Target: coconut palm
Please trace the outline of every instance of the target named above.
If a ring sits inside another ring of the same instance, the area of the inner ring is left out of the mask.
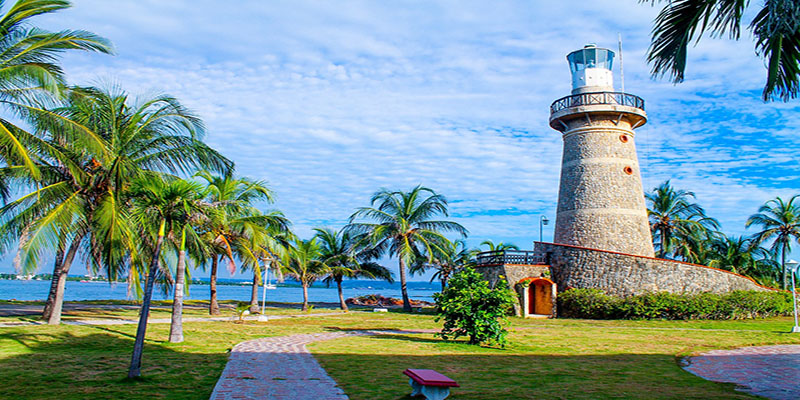
[[[292,234],[289,228],[290,223],[280,211],[272,211],[266,214],[261,213],[238,219],[241,221],[233,223],[234,227],[241,226],[241,230],[238,234],[238,240],[235,241],[234,252],[242,262],[242,272],[249,270],[253,272],[253,279],[249,312],[253,313],[258,312],[258,285],[261,284],[262,265],[276,263],[276,267],[269,267],[273,270],[278,269],[276,261],[279,254],[283,254],[283,249],[289,244],[289,239]]]
[[[645,196],[648,202],[648,214],[658,257],[674,257],[684,255],[683,259],[690,258],[685,251],[683,253],[676,251],[678,247],[686,249],[687,243],[705,234],[709,231],[719,229],[719,223],[714,219],[706,216],[704,209],[692,201],[695,196],[693,192],[675,189],[670,185],[670,181],[666,181]]]
[[[13,181],[20,190],[31,190],[0,209],[0,245],[5,249],[19,239],[18,267],[24,271],[35,271],[42,255],[49,252],[56,252],[56,262],[44,316],[51,323],[58,325],[67,274],[79,249],[95,270],[105,268],[107,277],[112,280],[129,267],[136,267],[129,261],[136,244],[125,218],[127,204],[126,189],[132,179],[152,177],[164,172],[172,173],[189,172],[201,167],[227,172],[233,167],[231,162],[201,141],[205,131],[202,122],[174,98],[162,95],[133,101],[120,88],[74,88],[70,91],[66,105],[50,110],[51,118],[37,120],[37,167],[42,173],[38,180],[22,172],[22,167],[6,167],[0,171],[6,180]]]
[[[393,283],[392,273],[387,268],[377,263],[368,261],[369,255],[364,252],[366,243],[363,237],[354,237],[347,230],[340,231],[324,228],[316,228],[315,238],[319,240],[321,248],[321,259],[329,266],[330,271],[323,281],[327,284],[335,283],[337,287],[341,309],[347,312],[348,308],[343,295],[342,284],[344,278],[355,279],[362,277],[372,279],[381,279]]]
[[[648,0],[654,4],[668,2],[656,17],[648,59],[654,76],[668,75],[676,83],[684,81],[688,46],[693,42],[697,42],[706,33],[712,37],[728,36],[733,39],[739,39],[744,15],[751,15],[748,11],[749,1],[733,0]],[[777,96],[785,101],[796,97],[800,88],[800,18],[800,3],[794,0],[769,0],[761,3],[748,28],[752,32],[755,43],[756,53],[764,59],[767,71],[767,77],[762,96],[766,102]]]
[[[786,268],[786,255],[791,252],[791,242],[800,242],[800,204],[794,202],[800,197],[800,195],[796,195],[786,201],[779,197],[768,201],[758,209],[758,213],[750,216],[745,225],[746,227],[757,226],[762,229],[753,236],[754,243],[760,245],[771,241],[770,250],[777,260],[780,254],[784,291],[788,286],[788,272]]]
[[[770,258],[767,250],[759,246],[754,245],[752,238],[748,238],[743,236],[733,237],[727,236],[712,242],[710,246],[712,255],[712,259],[708,265],[714,267],[726,270],[751,277],[763,283],[768,283],[775,280],[776,263]]]
[[[220,211],[202,225],[201,233],[211,253],[210,294],[209,313],[213,315],[219,314],[216,283],[219,259],[226,259],[229,271],[233,273],[236,269],[235,261],[237,251],[245,256],[250,249],[247,235],[256,233],[268,226],[274,226],[274,232],[288,229],[288,221],[279,213],[261,214],[254,206],[254,202],[263,201],[269,203],[274,202],[274,195],[264,181],[256,181],[246,178],[237,178],[230,174],[216,175],[208,171],[201,171],[195,174],[206,186],[209,203]],[[253,265],[258,266],[257,257],[251,257],[257,261]]]
[[[350,216],[350,224],[347,229],[355,234],[365,234],[376,255],[388,254],[391,258],[397,256],[399,269],[404,310],[411,311],[411,305],[408,298],[406,280],[406,268],[422,257],[430,258],[435,252],[440,251],[447,241],[442,232],[456,232],[466,237],[467,230],[457,222],[430,219],[439,215],[448,216],[447,203],[445,197],[426,187],[418,186],[407,192],[383,189],[374,194],[371,200],[371,207],[360,207]],[[361,217],[365,221],[357,222]]]
[[[487,246],[489,252],[508,250],[520,250],[518,246],[512,243],[508,243],[500,242],[496,244],[491,240],[488,239],[481,242],[480,246]]]
[[[423,259],[418,262],[409,269],[412,274],[424,272],[426,269],[431,268],[435,269],[435,273],[431,277],[431,282],[436,279],[440,280],[443,291],[446,286],[451,276],[463,267],[475,267],[474,257],[478,252],[477,250],[468,248],[465,240],[449,241],[442,246],[439,252],[430,257],[430,261]],[[512,244],[508,245],[501,242],[496,245],[492,242],[488,240],[481,243],[489,245],[491,251],[498,251],[508,249],[518,249]]]
[[[308,240],[294,239],[287,249],[282,262],[286,275],[298,280],[301,284],[303,291],[303,302],[302,311],[309,311],[308,296],[308,287],[318,279],[324,276],[330,272],[330,268],[322,259],[322,248],[315,238]]]
[[[164,238],[188,225],[193,214],[200,208],[199,201],[202,197],[203,187],[199,183],[178,179],[168,181],[152,177],[138,179],[132,183],[130,191],[133,206],[131,218],[141,229],[141,238],[150,238],[155,236],[152,252],[144,258],[149,260],[149,267],[146,274],[146,280],[132,357],[128,375],[129,379],[141,376],[141,360],[153,288],[156,276],[159,272]]]
[[[71,6],[67,0],[17,0],[0,19],[0,103],[17,116],[34,116],[48,113],[40,108],[51,104],[60,97],[64,83],[64,74],[57,62],[59,53],[70,50],[94,51],[111,54],[112,48],[107,40],[89,32],[78,30],[66,30],[58,32],[50,32],[30,26],[31,18],[61,10]],[[0,117],[0,159],[8,165],[21,166],[24,171],[38,179],[40,174],[30,147],[36,147],[36,143],[30,143],[26,138],[25,131],[7,119]],[[8,187],[0,180],[0,191],[4,196],[8,194]],[[5,8],[6,2],[0,0],[0,8]]]

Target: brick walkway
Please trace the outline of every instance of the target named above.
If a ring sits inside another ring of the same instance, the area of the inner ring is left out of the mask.
[[[330,340],[350,336],[409,333],[429,333],[437,330],[416,330],[414,331],[347,331],[312,334],[304,334],[256,339],[237,344],[232,350],[227,364],[211,395],[211,400],[248,400],[252,399],[283,400],[344,400],[349,399],[325,371],[307,349],[305,345],[312,342]]]
[[[800,399],[800,345],[775,345],[773,346],[750,347],[731,350],[716,350],[704,353],[699,356],[688,358],[688,365],[683,367],[688,371],[707,380],[722,382],[734,383],[741,386],[738,390],[776,400],[795,400]]]

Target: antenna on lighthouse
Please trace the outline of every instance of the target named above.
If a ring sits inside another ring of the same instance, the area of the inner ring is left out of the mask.
[[[621,82],[621,92],[625,93],[624,78],[623,59],[622,44],[621,33],[618,33],[619,53],[620,76]]]

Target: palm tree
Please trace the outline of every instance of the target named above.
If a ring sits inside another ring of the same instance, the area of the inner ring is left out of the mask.
[[[131,227],[127,225],[124,217],[127,204],[126,189],[132,179],[156,176],[163,172],[174,173],[189,172],[201,167],[227,172],[233,167],[231,162],[201,141],[205,131],[202,122],[174,98],[162,95],[133,102],[121,89],[75,88],[70,91],[67,104],[51,111],[52,118],[37,119],[38,154],[36,161],[42,177],[34,179],[20,171],[21,167],[5,167],[0,173],[23,189],[32,190],[0,209],[0,244],[5,249],[19,239],[18,267],[25,271],[36,270],[41,254],[56,251],[56,262],[44,316],[52,324],[59,324],[67,274],[78,249],[86,256],[94,269],[106,268],[108,279],[113,279],[128,268],[137,266],[129,262],[131,250],[136,246]],[[134,269],[128,276],[137,276]]]
[[[704,209],[691,201],[695,196],[693,192],[674,189],[667,180],[645,196],[648,202],[648,213],[655,246],[657,250],[656,255],[661,258],[672,256],[680,256],[681,252],[675,251],[678,246],[685,248],[686,243],[701,235],[706,234],[710,231],[719,229],[719,223],[714,219],[706,216]],[[684,259],[691,258],[684,250]]]
[[[800,195],[791,197],[788,202],[779,197],[768,201],[758,209],[758,213],[750,216],[745,225],[747,227],[755,225],[763,228],[753,236],[754,243],[759,245],[772,240],[770,251],[777,257],[780,253],[783,282],[783,289],[786,290],[788,286],[788,272],[786,268],[786,255],[791,252],[791,241],[800,241],[800,205],[794,203]]]
[[[322,249],[315,237],[309,240],[295,239],[290,245],[285,254],[282,262],[287,275],[296,279],[300,282],[303,290],[303,302],[302,311],[309,311],[308,298],[308,287],[316,280],[330,272],[329,266],[321,259],[322,255]]]
[[[65,81],[63,71],[56,63],[58,54],[68,50],[96,51],[103,53],[112,53],[112,47],[107,40],[89,32],[78,30],[66,30],[58,32],[50,32],[30,26],[30,18],[55,12],[72,6],[66,0],[17,0],[0,19],[0,103],[18,116],[30,117],[48,113],[40,108],[60,98]],[[37,146],[28,141],[26,132],[7,119],[0,117],[0,159],[10,166],[18,166],[34,178],[39,178],[41,174],[30,151]],[[0,189],[4,198],[8,193],[8,187],[0,180]],[[0,0],[0,8],[4,8],[6,2]]]
[[[768,251],[760,246],[754,245],[752,238],[748,238],[743,236],[737,237],[724,237],[712,242],[711,246],[712,259],[708,265],[714,267],[726,270],[753,278],[763,283],[770,283],[775,280],[776,263],[770,259]]]
[[[193,213],[200,207],[198,203],[202,196],[203,187],[198,183],[179,179],[168,181],[152,177],[138,179],[133,182],[130,193],[133,200],[132,219],[142,230],[141,238],[148,238],[153,236],[156,228],[155,239],[151,254],[147,255],[149,265],[134,346],[128,377],[137,379],[141,374],[141,360],[154,282],[159,271],[164,237],[172,234],[187,225]]]
[[[186,288],[185,284],[188,273],[186,266],[187,262],[187,235],[196,259],[202,260],[206,258],[205,249],[193,226],[198,224],[201,219],[208,218],[208,213],[213,212],[207,205],[202,202],[205,195],[199,185],[192,182],[192,192],[187,192],[184,201],[188,206],[186,219],[178,222],[173,230],[180,232],[180,238],[172,238],[178,254],[176,265],[173,292],[173,301],[169,341],[173,343],[183,342],[182,316],[184,292]]]
[[[444,246],[447,240],[441,232],[456,232],[466,237],[467,230],[456,222],[430,219],[439,215],[448,216],[447,203],[445,197],[426,187],[418,186],[408,192],[381,190],[374,194],[371,200],[371,207],[360,207],[350,216],[350,224],[347,229],[356,234],[366,234],[375,253],[379,255],[388,253],[390,257],[396,256],[398,260],[403,301],[405,311],[412,311],[407,292],[406,275],[406,266],[412,264],[424,255],[429,257]],[[360,218],[365,218],[365,222],[355,222]]]
[[[228,268],[232,274],[236,270],[235,261],[237,250],[244,254],[253,247],[248,247],[247,233],[252,235],[270,225],[275,226],[274,232],[288,229],[288,221],[279,213],[270,213],[262,215],[253,205],[257,201],[273,202],[275,197],[264,181],[256,181],[245,178],[237,178],[230,174],[215,175],[207,171],[199,171],[196,176],[205,182],[209,203],[220,211],[215,216],[204,223],[202,228],[204,241],[211,250],[210,293],[209,314],[214,315],[219,314],[216,283],[219,258],[227,258]],[[257,259],[254,265],[258,266]]]
[[[362,237],[355,237],[345,230],[339,231],[331,229],[315,228],[315,237],[320,241],[321,251],[321,259],[329,266],[330,271],[323,281],[327,284],[336,283],[340,302],[340,307],[344,312],[348,310],[343,294],[342,283],[345,277],[352,279],[362,277],[372,279],[378,278],[393,283],[392,273],[385,267],[377,263],[368,261],[369,257],[363,250],[366,243]]]
[[[431,276],[431,282],[436,279],[440,280],[443,291],[446,286],[451,276],[464,267],[474,267],[475,263],[474,258],[478,251],[477,250],[468,248],[465,240],[449,241],[442,246],[440,251],[430,257],[430,261],[423,259],[418,262],[410,268],[411,274],[420,273],[429,268],[433,268],[437,271]],[[517,249],[515,245],[500,243],[495,246],[493,242],[488,240],[481,243],[489,245],[491,251],[497,251],[509,249]]]
[[[749,1],[733,0],[669,0],[656,18],[648,59],[654,76],[669,75],[675,84],[683,81],[686,66],[688,46],[693,42],[697,42],[705,33],[712,37],[728,36],[736,40],[740,38],[742,20],[747,13]],[[748,26],[755,41],[756,52],[764,59],[767,71],[767,77],[762,96],[766,102],[777,96],[786,101],[797,96],[800,85],[800,25],[797,20],[800,13],[800,3],[793,0],[770,0],[764,2]],[[666,0],[650,0],[654,4]]]
[[[488,239],[481,242],[480,247],[485,245],[488,247],[488,251],[492,252],[496,251],[511,250],[520,250],[518,246],[512,243],[508,243],[500,242],[496,244],[491,240]]]

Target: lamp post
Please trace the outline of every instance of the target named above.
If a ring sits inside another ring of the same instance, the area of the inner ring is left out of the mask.
[[[796,292],[797,290],[795,286],[795,276],[800,272],[798,267],[800,263],[794,260],[791,260],[785,264],[790,269],[792,277],[792,291],[793,303],[794,321],[795,323],[792,329],[792,333],[800,333],[800,325],[798,325],[798,314]]]
[[[258,318],[259,321],[268,321],[268,318],[265,313],[266,295],[267,286],[268,278],[268,272],[271,265],[271,259],[266,259],[265,262],[264,274],[264,278],[262,282],[262,303],[261,312]]]
[[[548,225],[549,221],[547,217],[543,215],[541,216],[540,217],[540,234],[539,236],[540,242],[543,242],[543,227],[544,225]]]

